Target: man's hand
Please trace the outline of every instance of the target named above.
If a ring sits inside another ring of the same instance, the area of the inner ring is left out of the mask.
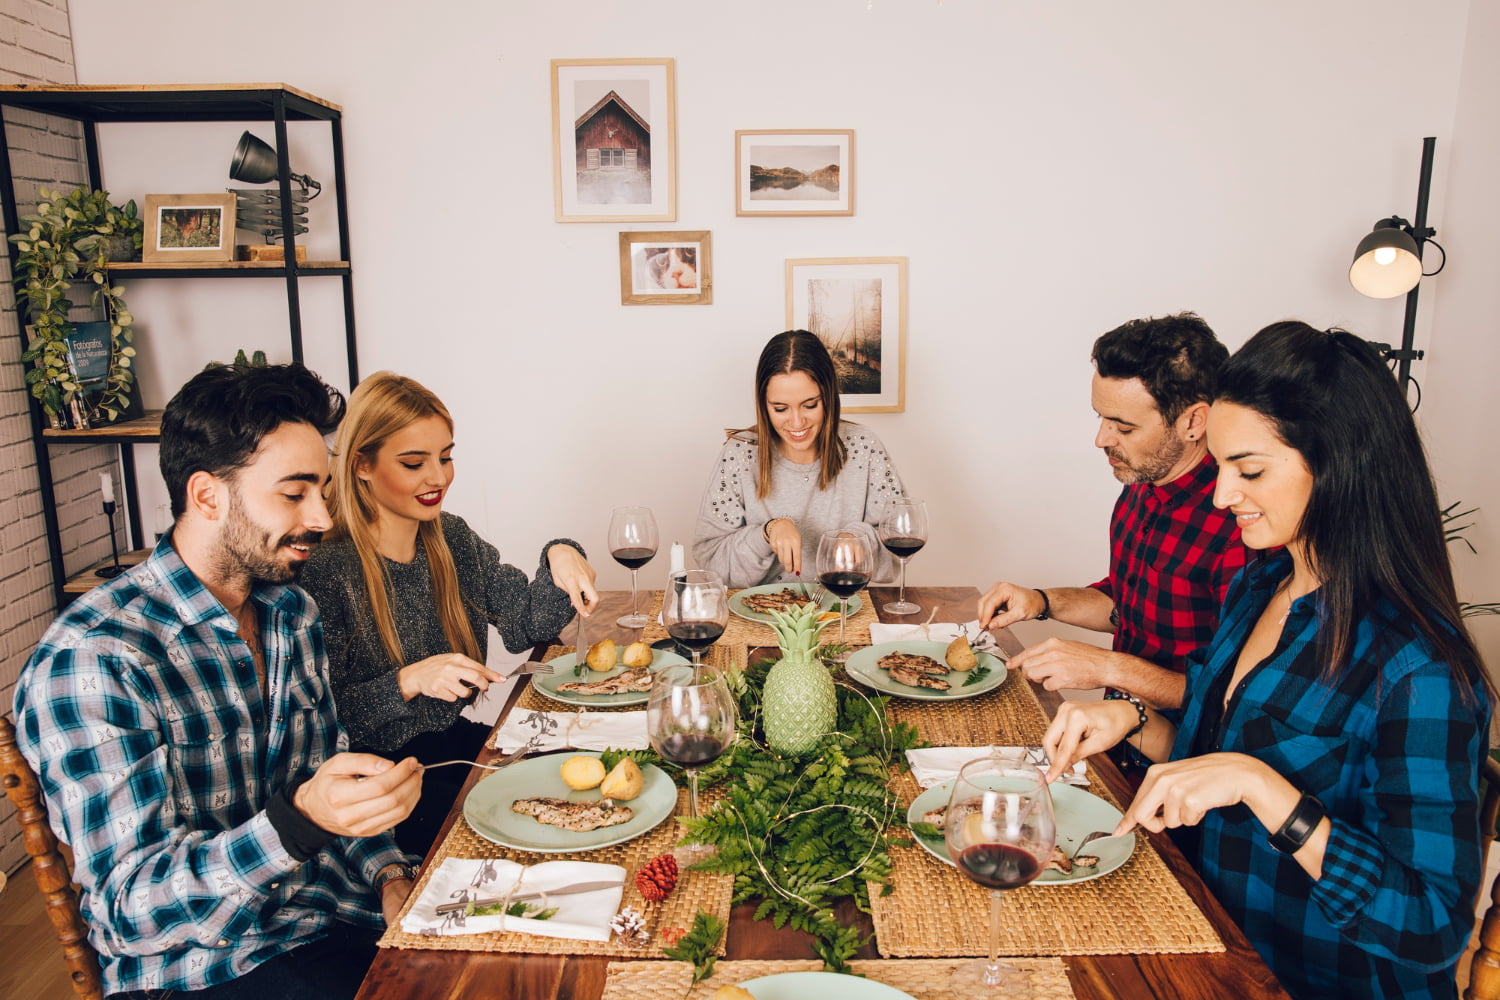
[[[802,573],[802,538],[794,521],[786,517],[778,517],[768,523],[765,532],[773,552],[785,570],[797,575]]]
[[[1028,679],[1043,686],[1047,691],[1065,688],[1086,690],[1108,686],[1118,686],[1115,669],[1119,656],[1115,652],[1082,642],[1050,638],[1013,656],[1008,665],[1013,669],[1020,669]]]
[[[549,568],[554,584],[568,594],[573,608],[584,618],[590,617],[600,598],[595,587],[596,571],[576,548],[567,544],[559,543],[550,547],[547,554]]]
[[[387,926],[395,926],[401,908],[414,888],[414,881],[402,878],[389,880],[381,889],[381,903],[383,916]]]
[[[319,827],[337,836],[367,837],[389,830],[408,816],[417,803],[421,791],[422,775],[419,762],[411,756],[395,764],[376,755],[360,753],[343,753],[327,759],[309,779],[297,788],[293,803],[298,810]]]
[[[1018,622],[1032,620],[1043,612],[1045,604],[1039,591],[1013,583],[1001,581],[996,583],[980,597],[977,608],[977,619],[982,629],[995,629],[1007,627]]]
[[[399,688],[404,699],[408,701],[420,694],[450,702],[469,696],[476,689],[486,691],[490,684],[504,679],[501,675],[463,654],[450,652],[432,656],[399,669],[397,677]]]

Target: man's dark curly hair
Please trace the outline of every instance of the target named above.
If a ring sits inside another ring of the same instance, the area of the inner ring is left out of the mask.
[[[1164,317],[1132,320],[1101,336],[1093,345],[1092,358],[1100,377],[1122,380],[1139,379],[1147,389],[1166,423],[1170,425],[1193,403],[1211,401],[1214,395],[1218,371],[1228,357],[1228,350],[1216,338],[1210,327],[1195,313],[1184,312]]]

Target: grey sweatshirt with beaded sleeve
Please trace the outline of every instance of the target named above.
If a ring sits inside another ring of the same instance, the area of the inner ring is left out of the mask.
[[[872,582],[892,580],[898,563],[880,544],[876,530],[889,502],[904,495],[903,485],[881,441],[870,429],[841,421],[838,432],[846,447],[846,463],[832,485],[826,490],[818,489],[818,464],[796,464],[773,450],[772,486],[766,498],[757,498],[757,445],[754,432],[739,432],[724,443],[702,502],[693,541],[693,555],[699,567],[718,573],[732,589],[781,581],[812,580],[816,571],[815,560],[819,536],[829,530],[852,530],[865,538],[876,556]],[[803,575],[799,578],[784,569],[762,532],[766,522],[781,517],[792,519],[802,538]]]
[[[402,698],[397,679],[398,668],[451,650],[434,603],[427,553],[419,535],[411,563],[384,560],[392,585],[392,612],[406,662],[394,665],[387,656],[366,595],[359,557],[348,537],[316,546],[299,582],[316,601],[324,629],[331,683],[339,715],[355,747],[389,754],[421,733],[446,731],[458,719],[468,700],[449,702],[419,694],[408,702]],[[547,549],[559,542],[582,548],[569,539],[556,539],[543,546],[535,579],[529,582],[521,569],[501,562],[497,549],[478,536],[459,516],[443,512],[441,522],[483,662],[487,650],[488,624],[494,623],[507,649],[517,653],[558,634],[574,613],[567,594],[553,583],[547,559]]]

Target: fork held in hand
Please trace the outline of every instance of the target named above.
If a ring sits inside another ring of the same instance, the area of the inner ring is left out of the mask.
[[[421,770],[426,770],[439,767],[462,764],[487,770],[498,770],[518,761],[528,754],[530,750],[530,746],[522,746],[521,748],[492,763],[487,764],[461,759],[452,760],[422,765]]]

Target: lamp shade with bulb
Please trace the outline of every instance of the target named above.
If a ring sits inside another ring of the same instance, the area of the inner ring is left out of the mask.
[[[1403,220],[1397,217],[1378,221],[1372,232],[1365,236],[1358,245],[1349,272],[1350,284],[1362,294],[1373,298],[1386,299],[1406,294],[1419,283],[1423,272],[1417,244]]]

